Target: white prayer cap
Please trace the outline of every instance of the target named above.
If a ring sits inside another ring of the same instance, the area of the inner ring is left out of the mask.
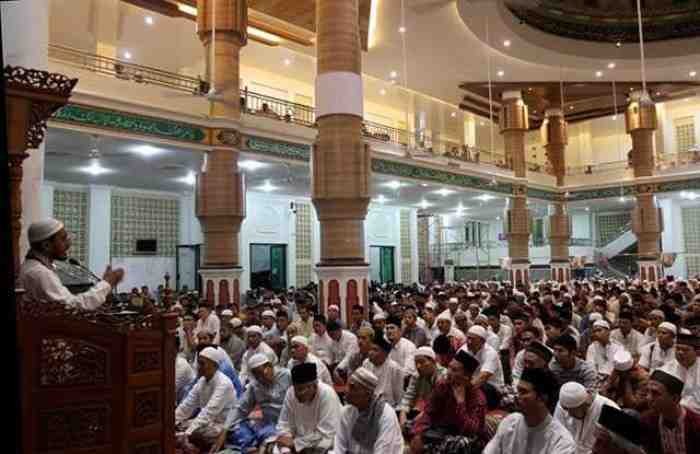
[[[597,327],[604,328],[608,330],[610,330],[610,326],[608,322],[604,320],[598,320],[594,322],[593,327],[595,328]]]
[[[613,365],[615,370],[623,372],[631,369],[634,365],[634,361],[630,353],[625,349],[620,349],[614,354],[613,361]]]
[[[595,322],[600,321],[602,320],[602,316],[600,313],[594,312],[590,314],[589,319],[590,322]]]
[[[238,328],[238,327],[242,326],[242,321],[238,318],[232,318],[229,323],[234,328]]]
[[[291,340],[291,344],[300,344],[308,348],[309,346],[308,340],[307,338],[303,336],[297,335],[298,336],[294,336]]]
[[[375,374],[363,367],[360,367],[351,375],[350,380],[354,383],[359,385],[371,391],[375,390],[378,384],[378,379]]]
[[[199,357],[206,358],[212,361],[218,365],[220,361],[220,355],[219,355],[217,350],[213,347],[205,347],[198,355]]]
[[[425,346],[423,346],[416,349],[414,356],[422,356],[430,358],[434,360],[436,359],[436,355],[434,351],[431,347]]]
[[[459,302],[458,298],[454,297],[452,297],[448,300],[448,304],[458,304]]]
[[[183,306],[178,303],[176,303],[170,308],[173,310],[182,310],[184,309]]]
[[[426,304],[425,303],[425,308],[428,309],[435,310],[437,307],[436,303],[430,302]]]
[[[471,334],[479,337],[485,340],[486,340],[487,336],[487,332],[486,331],[483,327],[478,325],[475,325],[468,329],[468,334]]]
[[[233,316],[233,312],[231,310],[227,309],[225,311],[224,309],[221,313],[222,316]]]
[[[339,312],[340,310],[338,306],[336,305],[331,305],[328,307],[328,311],[329,311],[333,310]]]
[[[256,353],[248,359],[248,366],[251,370],[270,362],[269,358],[265,355],[261,353]]]
[[[658,309],[653,309],[655,310],[650,311],[649,315],[652,316],[656,316],[660,317],[665,320],[665,316],[664,312]]]
[[[271,300],[271,304],[276,305],[281,304],[281,300],[278,298],[276,297]]]
[[[269,310],[266,310],[262,312],[262,317],[270,317],[275,318],[275,314],[273,311]]]
[[[258,334],[262,336],[263,332],[262,328],[260,326],[256,325],[251,325],[253,326],[249,326],[246,330],[246,334]]]
[[[605,300],[601,295],[598,295],[594,296],[593,300],[594,302],[597,301],[605,301]]]
[[[674,336],[675,335],[677,334],[677,329],[675,325],[669,322],[662,322],[658,327],[659,330],[663,329],[672,332]]]
[[[382,312],[377,312],[373,317],[373,321],[384,320],[386,320],[386,315]]]
[[[562,407],[566,409],[571,409],[576,408],[585,403],[588,397],[588,394],[585,387],[579,383],[575,382],[568,382],[563,385],[560,391],[560,398],[559,402]]]
[[[36,243],[50,238],[64,228],[64,224],[56,219],[50,218],[45,220],[35,222],[31,224],[28,230],[28,240],[30,244]]]
[[[440,313],[437,318],[436,320],[438,321],[443,320],[447,320],[451,322],[452,320],[452,319],[449,314],[445,311],[441,313]]]
[[[484,321],[488,322],[488,318],[487,316],[483,314],[479,314],[475,319],[475,321]]]

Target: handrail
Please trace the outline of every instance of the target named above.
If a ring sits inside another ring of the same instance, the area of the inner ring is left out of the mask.
[[[241,93],[242,98],[241,101],[245,113],[272,118],[278,120],[299,124],[310,127],[315,126],[315,111],[313,107],[257,93],[249,91],[246,87]]]

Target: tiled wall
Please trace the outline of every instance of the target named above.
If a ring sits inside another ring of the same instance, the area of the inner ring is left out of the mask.
[[[312,254],[313,228],[313,208],[311,204],[305,203],[296,203],[295,205],[297,210],[296,215],[296,286],[301,287],[306,285],[313,280],[313,258]]]
[[[631,212],[620,212],[618,213],[601,214],[597,216],[598,230],[598,239],[599,245],[603,246],[616,237],[624,226],[630,222],[631,218]]]
[[[677,152],[682,153],[687,152],[689,148],[695,144],[695,124],[693,116],[688,116],[686,117],[678,118],[674,120],[676,136]]]
[[[88,215],[89,203],[89,196],[88,191],[55,189],[54,193],[53,202],[53,217],[63,222],[68,233],[72,235],[72,244],[69,254],[87,265],[88,261],[89,229],[89,219]]]
[[[410,210],[401,210],[400,215],[400,248],[401,270],[401,282],[409,286],[412,282],[411,277],[411,247],[410,224]]]
[[[111,202],[111,230],[112,234],[111,255],[115,257],[126,257],[138,255],[135,250],[136,239],[157,239],[157,256],[176,256],[176,247],[179,241],[179,213],[180,207],[179,200],[175,198],[159,197],[141,197],[129,194],[113,194]]]
[[[430,224],[430,218],[426,216],[421,217],[419,216],[417,221],[418,229],[418,249],[419,275],[423,283],[426,278],[425,271],[429,266],[428,262],[429,258],[430,236],[429,228]]]
[[[686,259],[688,276],[692,276],[700,272],[700,256],[694,254],[700,254],[700,207],[688,207],[681,210],[685,250],[687,253]]]

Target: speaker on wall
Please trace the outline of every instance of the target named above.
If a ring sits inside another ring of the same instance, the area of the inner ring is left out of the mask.
[[[146,255],[155,255],[157,251],[157,239],[137,239],[135,249],[136,253]]]

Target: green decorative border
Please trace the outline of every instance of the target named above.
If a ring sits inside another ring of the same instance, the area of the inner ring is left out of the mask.
[[[173,121],[114,111],[89,107],[74,104],[70,104],[58,110],[51,119],[57,121],[139,134],[174,140],[199,143],[206,139],[205,129],[197,126]]]
[[[311,146],[307,145],[280,141],[263,137],[253,136],[247,136],[244,143],[245,147],[243,151],[247,151],[255,153],[259,153],[278,157],[306,162],[310,160],[311,152]]]
[[[568,201],[576,201],[611,198],[622,196],[629,196],[634,195],[634,191],[633,186],[622,186],[622,190],[620,186],[616,186],[612,187],[608,187],[590,190],[571,191],[566,199]]]
[[[556,200],[559,193],[550,191],[528,187],[527,196],[531,198],[543,200]]]

